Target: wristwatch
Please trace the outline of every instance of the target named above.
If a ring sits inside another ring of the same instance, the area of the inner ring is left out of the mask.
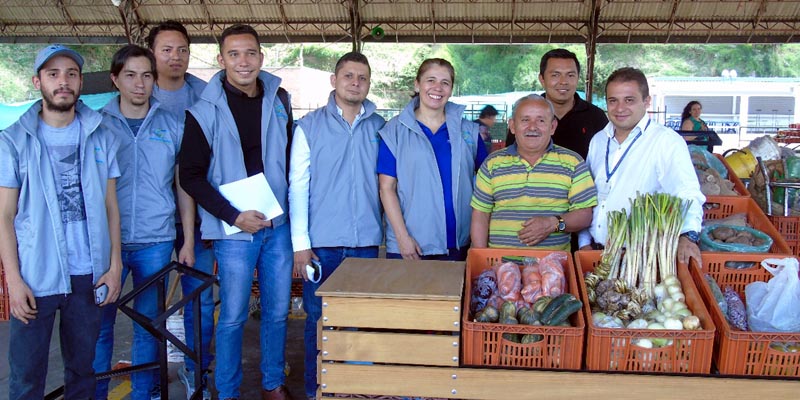
[[[566,225],[565,221],[561,215],[557,215],[554,217],[556,217],[558,221],[555,228],[554,232],[562,233],[565,232],[566,226]]]
[[[679,236],[686,238],[693,243],[697,244],[699,241],[699,236],[698,232],[694,231],[688,231],[683,233]]]

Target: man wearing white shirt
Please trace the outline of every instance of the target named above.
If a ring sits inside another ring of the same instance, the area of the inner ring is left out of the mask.
[[[367,59],[362,53],[350,52],[340,58],[331,77],[332,91],[327,105],[312,112],[297,121],[291,150],[289,200],[292,242],[294,253],[294,273],[304,277],[303,306],[307,314],[305,330],[305,388],[308,398],[312,399],[316,396],[317,322],[321,314],[321,300],[313,293],[346,257],[376,258],[383,236],[377,176],[375,171],[378,149],[378,131],[386,121],[375,112],[377,106],[366,99],[370,86],[370,67]],[[319,276],[307,276],[307,267],[312,265],[312,259],[318,261],[321,268]]]
[[[626,67],[613,71],[606,84],[606,101],[610,123],[593,137],[590,143],[587,161],[597,186],[598,206],[594,208],[592,226],[580,233],[579,244],[582,249],[589,249],[593,243],[605,246],[608,232],[607,212],[630,208],[630,200],[636,197],[638,193],[666,193],[679,197],[690,204],[682,226],[677,254],[679,262],[688,263],[690,256],[700,262],[700,253],[697,243],[703,215],[702,205],[706,201],[699,186],[685,141],[674,131],[650,119],[647,113],[651,101],[647,80],[644,74],[638,69]]]

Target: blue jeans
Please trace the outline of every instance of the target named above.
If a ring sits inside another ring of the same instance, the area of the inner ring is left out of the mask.
[[[201,319],[202,323],[201,330],[202,362],[201,366],[203,370],[207,370],[213,358],[210,347],[213,336],[214,326],[214,310],[215,306],[213,294],[213,286],[200,294]],[[194,248],[195,262],[194,269],[212,275],[214,274],[214,253],[212,248],[205,248],[201,236],[199,227],[195,227],[195,244]],[[185,306],[184,317],[184,326],[187,347],[194,349],[194,339],[193,300]],[[201,281],[188,276],[183,276],[180,281],[184,295],[189,293],[201,285]],[[175,249],[176,253],[180,251],[184,241],[181,225],[177,225],[177,237],[175,243]],[[195,369],[195,362],[186,356],[185,361],[185,367],[192,373]]]
[[[129,272],[132,272],[134,288],[138,287],[146,280],[158,272],[170,263],[173,246],[173,241],[167,241],[132,249],[124,245],[122,253],[123,270],[121,279],[124,284]],[[114,336],[114,326],[117,313],[117,305],[104,306],[100,335],[97,341],[95,359],[93,365],[96,372],[103,372],[110,370],[113,352]],[[137,365],[156,361],[157,357],[158,341],[140,325],[133,323],[132,364]],[[131,395],[131,400],[149,400],[151,390],[159,382],[160,376],[158,369],[133,373],[131,377],[132,390]],[[136,297],[134,301],[134,310],[151,318],[155,317],[158,313],[157,291],[155,285]],[[99,400],[107,399],[109,379],[98,380],[95,398]]]
[[[465,261],[468,253],[469,246],[462,246],[460,249],[452,248],[448,249],[448,254],[436,255],[428,255],[419,257],[422,260],[449,261]],[[398,253],[388,253],[387,251],[386,258],[389,259],[402,259],[402,255]]]
[[[217,240],[214,244],[214,251],[219,267],[220,299],[220,313],[217,325],[215,385],[220,398],[239,398],[239,389],[242,379],[242,340],[245,323],[247,319],[254,270],[257,268],[261,308],[260,333],[262,389],[272,390],[284,383],[285,346],[290,296],[293,259],[289,225],[285,223],[275,228],[265,228],[255,233],[251,242],[238,240]]]
[[[321,315],[322,302],[320,297],[316,296],[315,292],[338,267],[346,257],[361,258],[378,258],[379,250],[378,246],[353,248],[341,247],[334,247],[312,248],[313,252],[317,255],[322,266],[322,274],[319,282],[303,281],[303,309],[307,313],[304,333],[305,355],[305,365],[304,378],[306,395],[311,396],[316,396],[317,388],[317,323]]]
[[[61,354],[64,366],[64,399],[87,399],[94,395],[95,380],[92,365],[95,342],[99,331],[101,312],[94,302],[92,275],[70,276],[72,293],[65,295],[61,294],[35,298],[38,313],[34,319],[25,324],[15,318],[10,319],[10,343],[8,355],[10,369],[9,384],[9,400],[42,399],[44,395],[49,356],[50,344],[56,312],[60,310],[60,322],[59,329]]]

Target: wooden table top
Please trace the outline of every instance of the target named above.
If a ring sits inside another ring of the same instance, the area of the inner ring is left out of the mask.
[[[460,300],[464,285],[465,262],[443,261],[418,261],[347,258],[315,293],[319,296],[405,299]]]

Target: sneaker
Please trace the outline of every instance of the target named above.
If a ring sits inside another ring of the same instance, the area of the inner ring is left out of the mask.
[[[161,400],[161,392],[160,385],[155,385],[157,386],[154,386],[150,393],[150,400]]]
[[[195,378],[194,374],[184,367],[178,368],[178,378],[185,388],[187,400],[191,400],[191,397],[195,391],[196,386],[195,383]],[[211,400],[211,396],[210,392],[207,387],[203,387],[202,398],[204,400]]]

